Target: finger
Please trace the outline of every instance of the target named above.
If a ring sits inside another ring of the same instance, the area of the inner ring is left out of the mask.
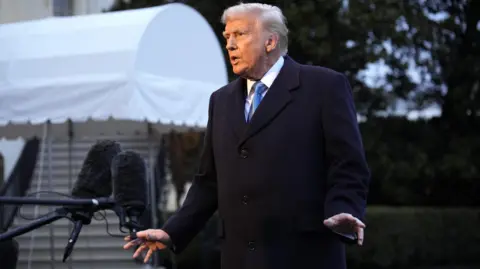
[[[139,255],[148,247],[144,244],[140,246],[135,252],[133,256],[133,258],[135,258],[139,256]]]
[[[341,213],[331,217],[324,221],[324,224],[328,227],[332,227],[338,225],[338,224],[343,222],[347,219],[355,220],[354,219],[354,218],[351,214],[345,213]]]
[[[127,243],[123,246],[124,249],[128,249],[132,247],[133,246],[137,245],[136,242],[132,241]]]
[[[358,242],[357,240],[358,244],[358,245],[362,246],[363,245],[364,235],[364,229],[360,227],[358,227],[357,230]]]
[[[150,248],[147,253],[144,259],[144,263],[147,263],[153,253],[153,249],[151,248]]]
[[[145,242],[143,241],[145,240],[139,239],[138,238],[136,239],[131,241],[126,244],[125,244],[123,248],[126,249],[128,249],[133,246],[139,245]]]
[[[332,228],[336,226],[337,224],[338,226],[338,222],[337,218],[331,217],[325,220],[324,221],[324,225],[330,228]]]
[[[157,248],[161,250],[166,248],[166,245],[160,242],[156,242],[155,244]]]
[[[127,236],[125,237],[124,238],[125,241],[130,241],[130,236]]]
[[[148,230],[140,231],[136,233],[137,238],[139,238],[146,239],[149,232],[150,234],[151,232],[149,228]]]
[[[135,245],[131,242],[127,242],[129,243],[126,243],[123,247],[125,250],[130,248],[131,247]]]
[[[351,219],[355,218],[350,214],[346,213],[342,213],[335,215],[331,217],[333,219],[338,222],[339,221],[341,221],[347,219]]]
[[[363,222],[356,218],[355,218],[357,226],[362,227],[360,228],[365,228],[366,226]]]

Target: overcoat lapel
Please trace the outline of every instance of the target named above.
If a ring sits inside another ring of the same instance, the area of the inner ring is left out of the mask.
[[[227,112],[234,130],[234,132],[238,139],[242,138],[246,130],[247,125],[244,112],[245,112],[246,85],[246,81],[242,78],[237,78],[231,85],[232,88],[230,94],[231,92],[232,97],[230,98],[231,102],[227,109],[231,109],[231,111]]]
[[[255,112],[250,122],[246,122],[244,111],[245,111],[245,102],[246,82],[244,78],[239,78],[232,83],[232,89],[231,93],[233,96],[232,101],[232,110],[229,114],[231,115],[231,121],[236,135],[239,140],[239,147],[241,145],[268,125],[291,101],[291,91],[295,89],[299,86],[299,65],[286,55],[284,65],[270,88]]]

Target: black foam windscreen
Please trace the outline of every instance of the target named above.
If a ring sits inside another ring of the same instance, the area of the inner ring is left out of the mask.
[[[112,163],[111,170],[113,185],[113,191],[116,203],[128,211],[130,211],[130,214],[142,214],[145,209],[147,202],[147,196],[146,165],[143,158],[137,153],[133,151],[122,151],[113,158]]]
[[[119,143],[111,140],[99,140],[90,148],[85,158],[77,179],[72,190],[72,196],[79,198],[90,198],[107,197],[112,194],[112,185],[111,166],[112,160],[117,154],[121,152],[121,147]]]

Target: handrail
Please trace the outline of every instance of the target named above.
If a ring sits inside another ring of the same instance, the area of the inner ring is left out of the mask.
[[[21,154],[17,161],[15,166],[8,178],[0,188],[0,196],[25,196],[30,186],[37,161],[37,157],[40,143],[39,139],[35,137],[27,141],[24,146]],[[0,229],[2,232],[8,230],[12,224],[19,207],[18,205],[4,205],[0,207]]]

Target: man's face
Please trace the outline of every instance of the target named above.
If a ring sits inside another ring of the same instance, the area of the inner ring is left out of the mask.
[[[225,26],[224,37],[226,40],[226,47],[233,70],[236,75],[243,76],[249,78],[254,75],[262,60],[266,56],[265,45],[265,34],[260,23],[251,15],[243,15],[228,20]]]

